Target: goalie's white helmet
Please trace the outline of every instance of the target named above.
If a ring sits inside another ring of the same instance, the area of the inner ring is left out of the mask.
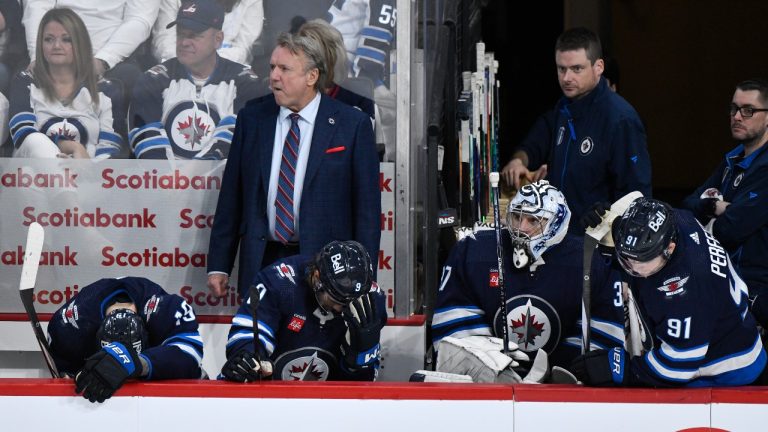
[[[514,250],[513,261],[517,269],[536,262],[546,250],[562,241],[568,230],[571,214],[564,196],[558,189],[544,179],[534,183],[523,186],[509,203],[506,220],[508,229],[511,235]]]

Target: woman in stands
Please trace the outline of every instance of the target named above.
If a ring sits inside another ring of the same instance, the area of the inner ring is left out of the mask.
[[[14,146],[14,157],[45,158],[61,157],[84,158],[105,158],[119,155],[123,152],[125,127],[121,87],[109,81],[99,79],[94,69],[92,44],[83,21],[75,12],[67,8],[53,8],[44,15],[39,26],[36,47],[36,60],[30,70],[21,72],[14,77],[10,90],[10,131]]]

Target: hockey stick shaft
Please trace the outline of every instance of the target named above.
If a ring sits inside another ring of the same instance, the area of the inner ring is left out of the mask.
[[[35,310],[33,297],[35,285],[44,239],[44,231],[41,225],[35,222],[30,225],[28,231],[26,245],[19,286],[21,300],[31,324],[36,338],[49,370],[53,378],[59,378],[60,376],[50,353],[50,348]]]
[[[252,328],[254,340],[253,339],[254,357],[260,366],[261,359],[260,342],[258,324],[258,312],[257,312],[260,300],[260,294],[259,289],[252,284],[249,289],[249,307],[252,320]],[[259,379],[261,379],[261,374],[259,374]]]
[[[591,265],[594,252],[597,247],[598,240],[586,234],[584,240],[583,263],[582,309],[582,353],[590,352],[591,326]]]
[[[489,175],[489,180],[493,194],[494,225],[496,240],[497,259],[498,269],[498,280],[500,303],[500,311],[502,319],[502,327],[503,351],[506,355],[509,349],[509,341],[508,318],[506,300],[506,291],[503,274],[504,270],[504,259],[500,220],[500,206],[499,201],[500,197],[499,180],[499,172],[491,172]]]

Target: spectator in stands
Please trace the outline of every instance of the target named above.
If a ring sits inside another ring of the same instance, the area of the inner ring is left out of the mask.
[[[270,71],[269,66],[270,57],[279,35],[284,32],[296,33],[299,27],[305,22],[312,19],[325,17],[330,5],[333,0],[263,0],[264,18],[264,23],[261,36],[254,47],[254,58],[251,65],[255,73],[261,77],[268,77]]]
[[[22,8],[18,0],[0,0],[0,92],[6,93],[11,77],[29,63],[26,45],[24,38],[24,28],[22,24]]]
[[[47,158],[60,157],[89,158],[94,157],[110,157],[123,155],[125,127],[121,86],[98,77],[92,61],[92,45],[84,23],[73,10],[66,8],[54,8],[45,13],[38,30],[35,65],[31,71],[22,71],[14,77],[10,93],[10,131],[15,148],[14,156]]]
[[[297,34],[315,39],[320,43],[323,49],[328,67],[328,73],[325,78],[325,82],[321,86],[326,94],[335,99],[357,108],[369,115],[373,121],[375,117],[374,102],[369,98],[373,96],[372,89],[349,89],[341,86],[340,83],[351,84],[355,81],[346,80],[348,72],[344,47],[341,33],[335,28],[322,19],[314,19],[303,24],[298,30]]]
[[[397,13],[395,0],[335,0],[329,9],[327,18],[330,24],[341,31],[351,68],[351,75],[357,78],[370,80],[373,87],[373,97],[378,111],[376,133],[377,143],[383,143],[385,148],[382,160],[393,161],[395,156],[396,108],[396,95],[389,78],[391,72],[392,60],[391,55],[395,46]]]
[[[217,0],[225,10],[225,15],[223,27],[224,38],[221,46],[218,50],[219,56],[238,63],[250,65],[253,58],[252,47],[261,34],[264,20],[263,0]],[[153,28],[152,49],[154,57],[161,63],[176,56],[176,31],[172,28],[167,28],[168,24],[175,19],[178,10],[181,4],[181,0],[161,0],[160,9],[157,20]]]
[[[125,87],[125,94],[129,94],[135,80],[145,68],[139,62],[142,50],[138,48],[149,38],[151,29],[157,17],[160,0],[26,0],[23,22],[26,30],[27,42],[32,62],[36,60],[34,52],[39,24],[44,13],[54,7],[69,7],[82,19],[85,24],[93,43],[93,55],[92,59],[97,76],[101,76],[120,81]]]
[[[159,159],[226,159],[229,151],[237,113],[247,101],[257,96],[267,93],[248,66],[225,59],[216,53],[225,36],[222,30],[225,14],[223,7],[214,0],[185,0],[178,10],[176,20],[167,25],[176,28],[176,57],[150,69],[138,80],[134,89],[129,117],[130,127],[129,142],[136,158]]]

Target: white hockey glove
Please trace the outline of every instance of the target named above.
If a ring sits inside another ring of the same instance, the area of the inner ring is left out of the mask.
[[[451,383],[473,383],[472,377],[468,375],[463,375],[443,372],[423,370],[418,370],[410,376],[409,382],[428,382]]]
[[[602,221],[596,226],[592,227],[590,223],[586,230],[586,234],[598,240],[603,245],[610,247],[614,247],[611,231],[612,224],[615,218],[623,215],[626,210],[634,200],[643,196],[638,190],[627,194],[612,204],[609,209],[602,209],[606,211],[601,215]],[[594,211],[600,210],[595,207]]]
[[[509,349],[509,355],[505,355],[501,351],[503,344],[501,339],[488,336],[472,336],[464,338],[447,337],[439,342],[436,371],[471,376],[474,382],[483,383],[511,383],[521,382],[524,380],[511,368],[519,366],[518,361],[529,361],[528,355],[518,349],[517,345],[510,342]]]

